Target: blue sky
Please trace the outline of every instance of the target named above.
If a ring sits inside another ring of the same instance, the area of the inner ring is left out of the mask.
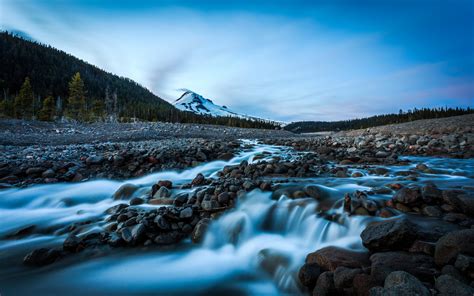
[[[0,28],[22,32],[41,42],[54,46],[111,72],[134,79],[168,101],[174,101],[180,94],[178,89],[187,88],[241,113],[284,121],[305,120],[338,120],[406,110],[415,107],[474,106],[474,1],[403,0],[321,1],[150,1],[0,0]]]

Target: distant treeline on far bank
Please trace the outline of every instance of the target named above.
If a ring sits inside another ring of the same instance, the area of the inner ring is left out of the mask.
[[[394,124],[408,122],[423,119],[428,119],[448,117],[474,113],[474,109],[469,107],[465,108],[446,108],[426,108],[409,110],[405,112],[401,109],[398,114],[390,114],[378,115],[366,118],[337,121],[330,122],[324,121],[306,121],[294,122],[285,126],[286,130],[298,133],[306,133],[328,131],[337,131],[346,130],[361,129],[390,124]]]

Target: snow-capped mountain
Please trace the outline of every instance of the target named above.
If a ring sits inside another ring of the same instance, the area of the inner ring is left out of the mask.
[[[188,90],[183,90],[185,91],[173,104],[176,108],[185,111],[193,112],[193,113],[201,115],[220,116],[230,116],[244,118],[253,119],[257,118],[237,113],[230,110],[225,106],[220,106],[215,104],[212,100],[205,98],[198,94],[192,91]]]

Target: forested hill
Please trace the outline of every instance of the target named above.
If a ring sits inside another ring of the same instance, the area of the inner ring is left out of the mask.
[[[83,114],[79,119],[96,120],[104,120],[112,115],[119,120],[128,120],[132,118],[150,121],[185,122],[205,123],[257,128],[274,128],[275,124],[264,121],[253,121],[234,118],[215,118],[195,115],[188,112],[179,111],[175,107],[132,80],[112,74],[62,51],[49,46],[26,40],[7,32],[0,32],[0,89],[1,93],[0,102],[0,116],[23,118],[56,118],[60,116],[67,115],[68,107],[85,110],[74,110],[68,114]],[[62,108],[61,112],[51,110],[51,108]],[[77,80],[71,85],[74,79]]]
[[[174,108],[169,104],[132,80],[108,73],[94,66],[60,50],[22,39],[5,32],[0,32],[0,87],[10,95],[15,95],[19,90],[26,77],[29,77],[33,89],[36,95],[43,97],[50,95],[54,97],[60,96],[66,98],[68,94],[68,83],[75,73],[79,72],[86,87],[86,97],[90,100],[104,98],[108,87],[110,97],[116,93],[121,111],[125,112],[132,106],[139,106],[144,104],[156,111],[165,111]]]
[[[336,131],[345,130],[360,129],[384,125],[408,122],[416,120],[425,119],[440,118],[461,115],[474,113],[474,109],[469,108],[431,108],[415,109],[404,112],[401,110],[396,114],[387,114],[374,116],[365,118],[337,121],[330,122],[324,121],[303,121],[291,123],[284,127],[286,130],[298,133],[305,133],[327,131]]]

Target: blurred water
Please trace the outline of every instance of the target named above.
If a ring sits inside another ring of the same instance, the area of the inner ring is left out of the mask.
[[[175,250],[160,250],[126,249],[93,259],[65,260],[46,267],[30,269],[21,265],[22,256],[33,249],[45,246],[59,246],[65,238],[64,226],[85,221],[96,221],[83,231],[91,231],[103,225],[104,210],[122,201],[113,201],[112,194],[123,184],[132,183],[146,190],[158,180],[170,180],[177,185],[189,182],[199,173],[211,178],[226,165],[238,164],[243,160],[252,161],[254,156],[265,151],[273,155],[289,156],[291,152],[286,148],[264,145],[255,145],[252,149],[244,151],[229,161],[214,161],[183,171],[166,171],[123,182],[101,180],[78,183],[39,185],[24,189],[12,189],[0,191],[0,295],[103,294],[186,294],[272,295],[302,293],[295,275],[308,253],[329,245],[334,245],[357,250],[363,249],[359,236],[365,225],[374,218],[361,216],[348,217],[343,214],[336,224],[317,215],[317,202],[312,199],[293,200],[283,196],[278,200],[271,200],[271,193],[254,190],[241,199],[235,209],[228,212],[212,223],[202,246],[193,246],[188,243]],[[436,174],[420,174],[418,182],[432,181],[444,188],[466,186],[472,186],[474,160],[456,160],[410,157],[410,165],[388,167],[389,171],[386,176],[370,175],[366,169],[355,169],[364,173],[362,178],[344,178],[322,177],[291,180],[295,184],[319,184],[336,201],[341,199],[345,193],[357,190],[368,190],[392,182],[411,182],[401,180],[395,173],[413,168],[417,163],[423,162],[439,170]],[[7,239],[9,234],[34,225],[32,233],[21,238]],[[334,204],[333,212],[343,213],[339,203]],[[382,194],[373,198],[390,198]]]

